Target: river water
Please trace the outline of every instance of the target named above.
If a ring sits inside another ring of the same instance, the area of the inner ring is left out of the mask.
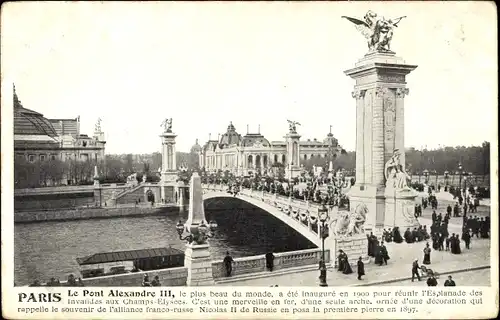
[[[102,252],[162,247],[168,245],[183,250],[184,246],[177,233],[175,227],[179,219],[186,220],[187,212],[177,214],[119,218],[21,224],[15,224],[15,273],[14,277],[16,285],[25,285],[31,283],[36,279],[46,282],[52,277],[58,277],[62,281],[71,273],[78,274],[79,268],[75,258]],[[209,241],[212,259],[222,259],[228,250],[234,258],[262,254],[271,250],[275,253],[313,248],[315,245],[281,221],[261,209],[253,207],[236,199],[227,199],[223,201],[214,199],[213,201],[207,201],[205,209],[207,220],[215,219],[219,225],[214,238]]]

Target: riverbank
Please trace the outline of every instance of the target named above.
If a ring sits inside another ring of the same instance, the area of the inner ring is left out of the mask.
[[[123,217],[146,216],[160,214],[173,214],[177,215],[179,212],[179,207],[175,205],[158,205],[152,206],[148,204],[143,205],[122,205],[114,207],[81,207],[56,210],[42,210],[22,211],[14,212],[14,223],[37,223],[51,221],[64,221],[77,220],[100,219]]]

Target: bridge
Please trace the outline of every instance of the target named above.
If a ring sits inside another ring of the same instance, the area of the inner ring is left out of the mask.
[[[227,191],[228,186],[213,184],[203,184],[203,199],[206,200],[216,198],[236,198],[246,202],[267,212],[282,221],[319,247],[321,246],[319,212],[320,206],[319,204],[267,192],[254,190],[245,188],[241,188],[237,195],[233,195]],[[333,219],[338,213],[338,207],[327,208],[330,219],[327,222],[328,226],[335,219]],[[329,241],[325,241],[325,247]]]

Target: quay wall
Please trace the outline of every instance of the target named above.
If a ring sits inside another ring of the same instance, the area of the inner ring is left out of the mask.
[[[84,219],[98,219],[133,216],[141,216],[159,214],[178,214],[178,208],[174,206],[157,206],[145,205],[143,206],[119,206],[107,208],[103,207],[103,208],[98,207],[65,209],[40,211],[26,211],[14,212],[14,223],[31,223],[51,221],[86,220]]]

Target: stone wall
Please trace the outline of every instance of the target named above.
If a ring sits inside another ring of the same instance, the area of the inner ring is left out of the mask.
[[[304,250],[280,253],[274,253],[274,266],[273,270],[278,270],[296,267],[314,265],[318,265],[321,258],[321,249],[307,249],[309,250]],[[235,258],[232,271],[232,275],[237,275],[257,273],[267,271],[265,255],[260,255],[256,256],[239,258]],[[224,264],[222,260],[212,262],[212,272],[214,279],[226,277],[226,273]],[[329,250],[325,250],[325,259],[327,263],[330,262],[330,254]]]
[[[56,209],[78,207],[87,206],[95,206],[93,192],[89,195],[85,196],[85,195],[76,197],[75,195],[66,194],[62,195],[56,195],[60,197],[54,200],[54,195],[39,195],[35,197],[31,196],[16,196],[14,199],[14,211],[33,210],[47,210]]]
[[[153,207],[144,205],[142,206],[130,207],[130,206],[107,208],[86,208],[66,209],[62,209],[55,211],[32,211],[14,212],[14,222],[18,223],[39,222],[50,221],[77,220],[87,219],[106,218],[144,215],[178,213],[178,209],[175,207]]]

